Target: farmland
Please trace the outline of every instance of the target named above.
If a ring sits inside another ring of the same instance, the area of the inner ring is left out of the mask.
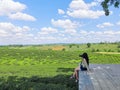
[[[112,43],[114,44],[108,43],[104,43],[106,44],[90,44],[92,45],[88,48],[86,44],[69,44],[49,45],[45,45],[17,46],[1,46],[0,49],[0,90],[77,90],[77,83],[74,82],[74,80],[70,80],[70,78],[69,78],[73,71],[76,66],[78,66],[79,63],[81,59],[78,55],[84,53],[82,52],[87,52],[89,56],[90,60],[90,63],[106,64],[110,63],[111,64],[120,64],[120,52],[119,43]]]

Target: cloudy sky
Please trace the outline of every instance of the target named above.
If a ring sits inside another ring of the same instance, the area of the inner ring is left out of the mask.
[[[0,45],[21,44],[32,44],[63,43],[86,43],[91,42],[89,43],[98,42],[105,42],[103,41],[111,42],[120,41],[120,15],[119,8],[116,8],[110,7],[110,12],[111,12],[109,16],[105,16],[101,6],[100,5],[100,4],[102,0],[0,0]]]

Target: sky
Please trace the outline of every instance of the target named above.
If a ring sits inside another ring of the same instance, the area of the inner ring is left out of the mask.
[[[101,5],[102,0],[0,0],[0,45],[9,45],[18,44],[22,45],[33,44],[44,44],[65,43],[89,43],[110,42],[116,42],[120,41],[120,15],[119,8],[114,8],[112,5],[110,8],[110,14],[109,16],[105,16],[104,12]]]

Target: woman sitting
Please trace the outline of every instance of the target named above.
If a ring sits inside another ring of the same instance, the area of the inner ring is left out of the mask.
[[[70,78],[76,78],[76,83],[79,79],[78,78],[78,74],[79,70],[84,71],[89,71],[89,58],[87,53],[84,53],[81,55],[78,56],[82,58],[81,64],[80,62],[80,66],[79,66],[74,69],[74,73],[73,74]]]

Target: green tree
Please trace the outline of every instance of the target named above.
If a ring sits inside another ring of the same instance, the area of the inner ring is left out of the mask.
[[[102,5],[104,12],[105,10],[105,15],[108,16],[110,12],[109,11],[109,6],[115,5],[114,6],[115,8],[119,8],[120,2],[120,0],[105,0],[100,4]]]
[[[70,43],[69,48],[72,48],[72,44],[71,45]]]
[[[120,48],[120,44],[118,44],[117,48]]]
[[[79,47],[79,45],[75,45],[77,46],[78,49]]]
[[[87,43],[87,47],[90,48],[91,44],[92,43]]]

